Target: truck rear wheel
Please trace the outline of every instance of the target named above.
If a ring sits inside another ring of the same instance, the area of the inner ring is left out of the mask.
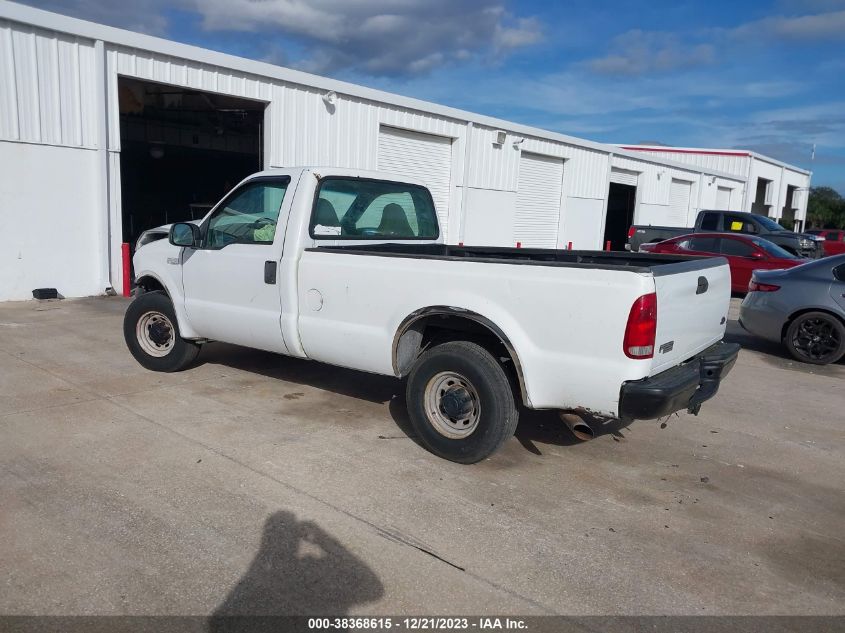
[[[412,426],[423,445],[436,455],[455,462],[469,464],[480,461],[491,455],[515,432],[518,421],[518,413],[511,383],[502,365],[486,350],[478,344],[464,341],[455,341],[438,345],[420,356],[409,375],[406,393],[407,406]]]
[[[162,372],[173,372],[182,370],[194,361],[199,352],[199,345],[181,338],[175,313],[170,299],[161,290],[142,294],[135,298],[126,311],[124,318],[124,336],[128,347],[133,356],[141,365],[150,370]]]

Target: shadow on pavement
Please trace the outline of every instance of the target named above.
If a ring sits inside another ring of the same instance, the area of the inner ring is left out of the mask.
[[[419,444],[408,417],[405,401],[405,382],[396,378],[378,375],[280,355],[222,343],[211,343],[204,346],[198,359],[198,364],[213,363],[300,385],[308,386],[345,396],[380,404],[387,403],[390,415],[399,430],[410,439]],[[538,411],[522,408],[516,438],[527,451],[537,455],[543,454],[536,444],[567,446],[581,443],[560,420],[556,411]],[[626,423],[594,420],[598,435],[610,434],[618,435]]]
[[[367,565],[314,523],[298,520],[291,512],[281,511],[270,516],[265,523],[261,546],[248,569],[208,620],[208,630],[214,632],[243,630],[245,624],[257,624],[244,616],[315,615],[347,615],[351,607],[379,599],[384,594],[384,588],[378,577]]]

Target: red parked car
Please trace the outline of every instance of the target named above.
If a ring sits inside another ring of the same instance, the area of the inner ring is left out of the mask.
[[[787,269],[811,260],[800,258],[777,245],[762,238],[745,235],[718,233],[696,233],[680,236],[654,244],[642,244],[640,250],[645,252],[678,254],[685,255],[722,256],[728,260],[731,273],[732,292],[746,293],[753,270]]]
[[[816,235],[824,238],[826,240],[822,243],[825,256],[835,255],[845,253],[845,230],[837,229],[822,229],[820,230],[814,230],[806,231],[807,233]]]

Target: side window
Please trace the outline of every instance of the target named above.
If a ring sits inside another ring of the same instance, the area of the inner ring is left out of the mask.
[[[702,219],[701,226],[701,230],[708,231],[714,231],[718,230],[718,223],[719,215],[715,213],[705,213]]]
[[[724,215],[724,230],[730,232],[737,232],[747,234],[754,234],[758,233],[756,225],[746,217],[738,215]]]
[[[272,244],[274,239],[281,206],[289,183],[289,179],[273,179],[253,181],[236,190],[220,204],[209,219],[206,227],[205,244],[209,248],[221,248],[231,243],[252,244]]]
[[[310,224],[310,235],[316,239],[353,239],[358,240],[377,239],[436,239],[439,235],[436,212],[430,193],[424,187],[403,183],[355,178],[327,177],[321,181]]]
[[[714,253],[719,253],[718,249],[717,238],[707,237],[699,237],[690,239],[689,249],[697,252]]]
[[[725,255],[749,257],[755,252],[754,248],[750,245],[738,239],[725,238],[721,240],[721,253]]]

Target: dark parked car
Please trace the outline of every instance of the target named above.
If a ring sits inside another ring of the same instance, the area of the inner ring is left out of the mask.
[[[746,292],[753,270],[764,269],[770,270],[792,268],[810,260],[798,257],[765,239],[743,235],[732,235],[721,233],[695,233],[674,238],[655,244],[643,244],[640,249],[646,252],[705,256],[709,255],[725,257],[729,263],[731,274],[731,288],[733,292]]]
[[[824,256],[822,238],[805,233],[796,233],[788,230],[769,217],[746,212],[730,211],[703,210],[698,213],[695,227],[690,228],[644,225],[634,225],[630,227],[628,235],[629,241],[629,250],[636,253],[642,243],[658,242],[681,235],[703,232],[714,232],[749,235],[764,238],[780,246],[793,254],[808,258],[816,258]]]
[[[815,235],[824,239],[823,245],[825,255],[835,255],[845,253],[845,230],[837,229],[823,229],[807,231],[807,233]]]
[[[782,342],[793,357],[801,361],[816,364],[834,363],[845,355],[845,254],[816,260],[788,270],[778,271],[755,271],[749,284],[748,292],[740,308],[740,325],[750,333],[775,342]]]

